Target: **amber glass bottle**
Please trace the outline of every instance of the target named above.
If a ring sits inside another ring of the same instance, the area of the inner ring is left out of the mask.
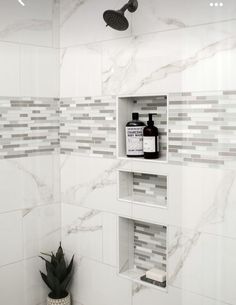
[[[156,159],[160,157],[160,150],[159,145],[160,147],[159,138],[159,133],[158,128],[154,126],[153,116],[157,114],[149,114],[149,119],[146,126],[143,131],[143,140],[144,158],[147,159]]]

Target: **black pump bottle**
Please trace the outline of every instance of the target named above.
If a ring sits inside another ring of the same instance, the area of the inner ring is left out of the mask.
[[[139,113],[132,113],[132,121],[128,122],[126,126],[126,153],[127,157],[143,157],[143,129],[146,125],[141,121],[139,119]]]
[[[144,129],[143,134],[143,140],[144,154],[144,158],[147,159],[156,159],[160,157],[159,144],[159,133],[158,128],[154,126],[153,116],[157,114],[149,114],[149,120],[147,121],[147,125]]]

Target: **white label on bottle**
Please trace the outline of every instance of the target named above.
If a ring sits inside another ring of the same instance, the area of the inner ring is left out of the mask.
[[[156,151],[156,143],[155,136],[151,137],[145,136],[143,139],[143,146],[144,152],[151,153],[155,153]],[[157,153],[159,150],[159,139],[157,136]]]
[[[144,126],[138,126],[136,127],[126,127],[126,151],[127,155],[132,156],[142,156],[143,154],[143,130]]]

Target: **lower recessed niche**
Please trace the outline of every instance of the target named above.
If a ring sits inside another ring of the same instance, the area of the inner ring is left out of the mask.
[[[122,171],[122,170],[118,172],[119,178],[119,200],[131,202],[141,204],[149,204],[154,205],[160,207],[167,207],[167,176],[146,173],[136,172]]]
[[[119,275],[120,275],[141,284],[165,290],[166,288],[166,282],[162,283],[149,281],[143,281],[141,278],[146,275],[146,271],[156,268],[165,272],[167,272],[167,227],[160,225],[119,217]]]

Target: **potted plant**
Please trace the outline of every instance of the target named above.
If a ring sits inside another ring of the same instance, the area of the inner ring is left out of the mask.
[[[65,259],[64,253],[60,242],[60,245],[55,255],[54,255],[53,251],[51,254],[43,253],[40,254],[44,255],[39,257],[45,261],[46,267],[46,275],[40,271],[42,279],[51,291],[47,298],[47,305],[71,305],[71,299],[70,295],[67,290],[69,284],[72,276],[72,272],[74,256],[72,258],[68,266],[67,265]],[[43,256],[49,257],[50,259],[43,258]]]

